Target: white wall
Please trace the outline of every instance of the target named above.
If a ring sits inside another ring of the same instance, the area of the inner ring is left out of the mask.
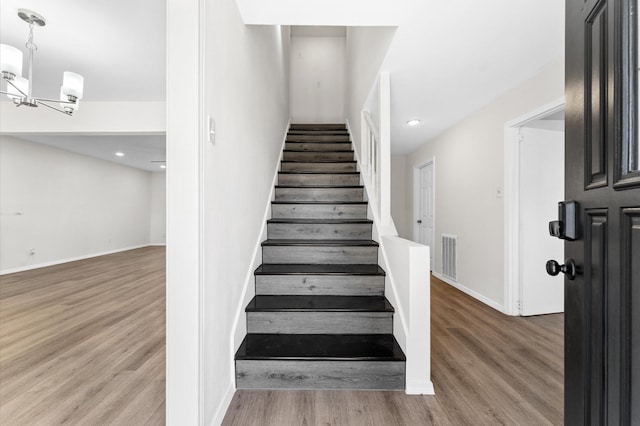
[[[346,38],[338,36],[291,36],[290,72],[290,101],[291,119],[293,123],[343,123],[345,119],[344,94],[346,71]]]
[[[409,230],[407,228],[407,215],[405,214],[406,202],[406,184],[405,180],[406,170],[406,156],[391,156],[391,215],[396,227],[399,236],[406,239],[411,239],[408,235]]]
[[[349,27],[347,31],[347,80],[346,113],[355,149],[359,154],[361,145],[360,116],[363,108],[376,81],[382,63],[396,31],[397,27]]]
[[[203,154],[204,186],[202,190],[204,205],[204,238],[203,341],[203,412],[205,425],[221,422],[235,388],[234,353],[245,333],[245,307],[254,292],[254,268],[261,260],[260,244],[265,224],[265,214],[270,211],[271,194],[289,117],[289,54],[290,34],[289,27],[267,26],[244,26],[234,0],[208,0],[206,4],[206,53],[205,110],[216,122],[216,145],[205,143]],[[169,159],[170,172],[177,172]]]
[[[150,174],[150,222],[149,226],[150,242],[153,245],[162,245],[166,244],[166,172],[154,172]]]
[[[5,272],[37,265],[46,264],[149,244],[150,192],[151,184],[150,173],[8,136],[0,136],[0,254],[0,270]],[[30,254],[31,249],[35,249],[35,254]]]
[[[458,235],[458,286],[472,295],[498,309],[504,309],[504,200],[496,193],[504,188],[504,125],[511,120],[552,101],[562,96],[564,92],[564,75],[563,60],[559,58],[541,69],[537,75],[523,84],[503,94],[492,102],[416,150],[407,155],[406,194],[413,194],[413,169],[433,158],[437,158],[435,211],[436,215],[434,272],[442,273],[441,238],[442,233]],[[413,219],[413,197],[408,195],[406,213],[408,223]]]

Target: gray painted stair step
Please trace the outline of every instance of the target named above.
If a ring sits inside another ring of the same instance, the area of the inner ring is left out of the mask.
[[[348,134],[346,135],[294,135],[288,134],[286,138],[286,142],[318,142],[322,141],[331,142],[349,142],[350,138]]]
[[[372,222],[368,220],[326,219],[272,219],[267,222],[267,238],[272,239],[338,239],[355,240],[359,239],[368,240],[372,240]]]
[[[288,135],[347,135],[349,134],[346,129],[340,130],[341,129],[333,130],[297,130],[293,129],[288,131]]]
[[[341,172],[357,172],[357,166],[355,161],[324,162],[316,162],[310,161],[306,162],[294,161],[281,161],[281,171],[286,172],[318,172],[322,173]]]
[[[378,258],[378,245],[375,241],[361,240],[267,240],[262,243],[263,263],[268,264],[282,264],[286,263],[295,264],[377,264]]]
[[[346,143],[342,142],[338,143],[324,142],[321,143],[317,142],[285,142],[285,150],[308,151],[351,151],[352,147],[351,143]]]
[[[236,354],[236,384],[238,388],[287,389],[368,389],[372,390],[405,389],[405,357],[396,340],[391,334],[355,335],[247,334]]]
[[[364,191],[363,186],[341,187],[305,187],[283,186],[276,186],[275,191],[275,201],[363,201]]]
[[[300,173],[280,172],[278,176],[278,181],[279,185],[312,186],[356,186],[360,185],[360,174],[356,172],[348,173]]]
[[[276,265],[263,264],[255,270],[255,287],[256,295],[330,295],[353,296],[384,296],[385,272],[377,265],[294,265],[290,264]]]
[[[238,389],[285,389],[312,390],[317,389],[334,390],[405,390],[405,361],[282,361],[262,360],[254,361],[236,360],[236,385]]]
[[[285,150],[283,153],[283,161],[308,161],[319,162],[350,161],[354,160],[354,155],[353,151],[301,151]]]
[[[255,296],[246,308],[248,333],[289,334],[390,334],[393,330],[393,309],[387,300],[381,296]]]
[[[328,312],[247,312],[247,332],[252,333],[313,334],[359,334],[363,333],[374,334],[388,334],[393,332],[392,312]]]
[[[314,123],[296,123],[290,125],[290,130],[346,130],[346,125],[339,123],[328,123],[330,124],[324,123],[320,124]]]
[[[340,203],[322,202],[272,202],[272,218],[279,218],[283,219],[290,218],[296,218],[319,219],[323,218],[330,219],[337,219],[341,218],[348,219],[367,219],[367,202],[359,201],[361,202],[344,202]]]

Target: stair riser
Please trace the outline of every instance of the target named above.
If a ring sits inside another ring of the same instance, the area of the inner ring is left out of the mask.
[[[263,247],[263,263],[268,264],[358,264],[377,264],[378,247],[374,246],[357,246],[353,247],[339,246],[299,246],[267,246]]]
[[[268,223],[267,230],[268,239],[331,239],[372,240],[372,226],[370,223],[332,224],[304,224]]]
[[[306,161],[310,162],[317,161],[354,161],[354,155],[352,151],[338,152],[324,152],[322,151],[312,152],[283,151],[283,161]]]
[[[305,135],[296,135],[288,134],[286,138],[286,142],[350,142],[349,135],[319,135],[315,134]]]
[[[347,201],[352,202],[363,201],[363,188],[342,188],[338,187],[332,188],[322,188],[305,187],[301,188],[276,188],[275,193],[275,201],[334,201],[338,202]]]
[[[360,176],[356,174],[280,174],[278,180],[280,185],[318,186],[356,186],[360,185]]]
[[[264,360],[237,360],[236,365],[236,386],[241,389],[357,389],[380,390],[405,390],[405,363],[398,361],[292,361],[284,360],[280,361]]]
[[[352,147],[351,143],[331,143],[327,142],[323,143],[303,142],[287,142],[285,145],[285,150],[312,151],[351,151]]]
[[[328,173],[351,172],[356,172],[357,170],[356,163],[352,162],[338,163],[302,163],[293,162],[289,163],[281,163],[281,171],[286,172],[295,172]]]
[[[348,135],[348,130],[290,130],[287,135]]]
[[[279,218],[322,219],[367,219],[367,205],[363,204],[359,205],[351,205],[329,204],[318,205],[308,204],[272,204],[272,218]]]
[[[256,295],[325,295],[348,296],[384,296],[384,276],[369,276],[295,275],[256,275],[255,280],[255,287]]]
[[[288,334],[389,334],[393,332],[392,319],[392,313],[388,312],[247,312],[247,327],[248,333]]]
[[[290,124],[290,130],[304,130],[308,131],[313,130],[337,130],[346,131],[346,127],[344,124],[334,123],[300,123],[296,124]]]

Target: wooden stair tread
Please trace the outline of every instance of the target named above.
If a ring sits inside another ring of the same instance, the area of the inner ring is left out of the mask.
[[[341,205],[365,205],[369,203],[366,201],[272,201],[272,204],[281,204],[285,205],[294,204],[317,205],[330,205],[334,204]]]
[[[301,360],[340,361],[406,361],[405,356],[393,335],[386,334],[247,334],[235,356],[235,360]]]
[[[307,171],[280,171],[277,173],[285,175],[315,175],[319,174],[334,175],[360,175],[360,172],[337,172]]]
[[[352,160],[336,160],[332,159],[324,160],[318,159],[315,159],[311,160],[284,160],[280,162],[283,163],[320,163],[324,164],[331,163],[356,163],[356,161]],[[307,151],[302,151],[305,152],[309,152]],[[324,173],[328,173],[326,172],[321,172]]]
[[[346,186],[324,185],[319,185],[317,186],[313,186],[314,189],[322,188],[335,189],[344,189],[355,188],[362,189],[365,187],[362,185],[352,185]],[[306,185],[295,185],[287,184],[285,185],[276,185],[275,188],[297,188],[295,189],[307,188],[310,186]]]
[[[384,296],[345,296],[323,295],[258,295],[253,298],[246,307],[246,312],[394,312],[394,309]]]
[[[267,223],[292,224],[372,224],[374,221],[367,219],[305,219],[285,218],[287,219],[271,219],[267,220]]]
[[[310,274],[317,275],[385,275],[385,271],[377,264],[298,264],[262,264],[254,272],[255,275],[308,275]]]
[[[269,246],[373,246],[378,247],[379,245],[376,241],[370,240],[320,240],[298,239],[285,239],[279,240],[273,239],[269,239],[262,242],[262,247]]]

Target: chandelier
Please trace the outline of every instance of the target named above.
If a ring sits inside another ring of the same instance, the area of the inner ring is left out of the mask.
[[[17,107],[22,106],[37,107],[42,105],[71,116],[79,107],[79,101],[83,95],[84,78],[78,74],[66,70],[63,74],[63,81],[60,93],[60,99],[47,99],[33,96],[33,63],[34,53],[38,48],[33,39],[33,31],[35,26],[44,27],[46,22],[44,17],[37,13],[26,9],[18,9],[18,16],[29,25],[29,37],[25,45],[28,50],[28,78],[22,77],[23,52],[15,47],[0,43],[0,70],[7,87],[6,91],[0,90],[0,93],[7,95]]]

